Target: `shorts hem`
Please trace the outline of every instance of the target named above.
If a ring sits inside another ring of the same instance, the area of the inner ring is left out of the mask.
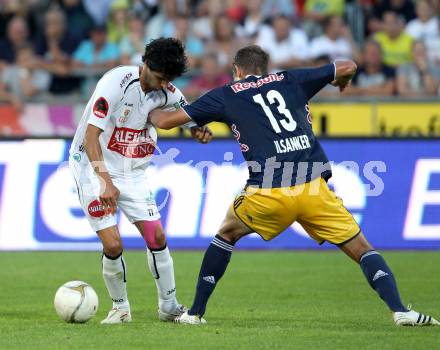
[[[97,233],[99,232],[97,231],[101,231],[108,228],[115,226],[117,226],[117,223],[110,222],[108,223],[101,226],[103,227],[95,227],[95,226],[91,224],[92,229]]]
[[[126,214],[126,216],[127,218],[131,224],[133,224],[137,222],[147,221],[151,222],[152,221],[156,221],[161,219],[161,217],[159,214],[157,217],[141,218],[143,219],[138,218],[134,219],[128,218]]]
[[[237,213],[234,207],[233,209],[235,214],[238,219],[247,227],[251,230],[253,231],[251,232],[257,233],[263,240],[267,242],[271,240],[272,239],[265,239],[262,235],[262,234],[258,232],[253,228],[250,226],[245,222],[241,218]]]
[[[359,231],[354,235],[350,238],[340,243],[331,243],[336,245],[338,246],[341,246],[349,242],[354,239],[361,233],[361,229],[359,229]]]

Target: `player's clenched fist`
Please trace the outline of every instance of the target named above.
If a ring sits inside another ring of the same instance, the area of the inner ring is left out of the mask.
[[[201,143],[207,143],[211,141],[213,136],[212,131],[206,126],[202,126],[204,127],[195,127],[191,128],[191,133],[192,137]]]
[[[335,68],[335,79],[330,83],[334,86],[339,87],[340,92],[343,92],[350,84],[352,78],[356,72],[357,66],[354,61],[348,60],[339,60],[334,62]]]
[[[112,215],[116,214],[117,206],[117,201],[120,193],[119,189],[115,186],[113,184],[111,181],[109,183],[108,181],[103,184],[103,189],[102,193],[100,197],[100,201],[103,207],[104,212],[107,214],[112,214]]]

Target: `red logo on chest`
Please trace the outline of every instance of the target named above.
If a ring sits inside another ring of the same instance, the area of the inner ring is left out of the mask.
[[[108,149],[116,152],[128,158],[141,158],[145,157],[154,153],[155,149],[155,142],[151,138],[149,134],[148,129],[137,130],[123,127],[116,127],[114,130],[107,147]]]

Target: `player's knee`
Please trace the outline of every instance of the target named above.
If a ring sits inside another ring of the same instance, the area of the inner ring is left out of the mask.
[[[239,231],[235,230],[232,228],[224,228],[219,231],[219,235],[226,240],[232,244],[235,244],[242,236]]]
[[[107,256],[111,257],[115,257],[119,256],[122,252],[123,249],[121,241],[117,239],[113,239],[105,243],[104,248],[104,252]]]
[[[157,229],[154,236],[155,245],[159,248],[164,246],[166,242],[166,239],[165,234],[162,229]]]
[[[143,228],[143,236],[145,241],[147,245],[150,249],[159,249],[165,246],[166,242],[166,237],[159,220],[155,221],[148,221],[144,223]]]
[[[240,225],[238,221],[234,218],[235,219],[229,219],[231,220],[226,219],[221,226],[219,231],[219,235],[223,238],[228,241],[232,244],[234,244],[242,237],[248,233],[249,233],[247,228],[245,229]]]

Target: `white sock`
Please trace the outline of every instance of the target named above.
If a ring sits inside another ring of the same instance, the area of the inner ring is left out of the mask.
[[[108,291],[111,298],[113,302],[113,307],[115,307],[129,310],[129,304],[127,296],[126,283],[126,265],[121,253],[121,255],[115,259],[111,259],[104,255],[103,255],[102,259],[102,263],[103,277]]]
[[[159,251],[152,251],[147,248],[147,257],[148,265],[156,284],[158,295],[158,301],[159,309],[164,312],[169,313],[173,312],[178,305],[176,297],[176,292],[174,274],[173,261],[168,248],[168,246]]]

